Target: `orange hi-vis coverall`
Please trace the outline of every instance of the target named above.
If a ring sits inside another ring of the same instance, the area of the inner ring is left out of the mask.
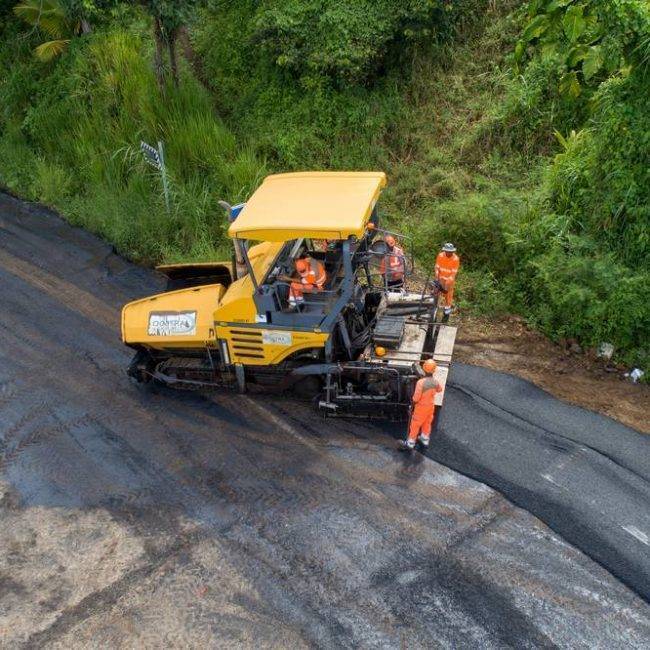
[[[435,413],[435,395],[442,391],[442,387],[436,379],[432,376],[428,376],[418,380],[415,389],[412,400],[414,406],[411,418],[408,437],[409,441],[415,441],[420,433],[427,437],[430,436]]]
[[[452,307],[453,301],[455,280],[460,266],[460,259],[458,255],[454,253],[449,258],[445,252],[440,252],[436,258],[435,271],[436,278],[443,285],[447,292],[446,294],[442,294],[444,298],[446,307]]]
[[[290,286],[290,302],[301,302],[303,299],[303,292],[312,292],[321,291],[326,283],[327,277],[324,265],[319,261],[312,258],[306,258],[309,268],[305,273],[301,273],[300,282],[292,282]]]
[[[403,249],[397,245],[394,245],[392,250],[388,251],[386,255],[381,259],[380,268],[380,272],[382,275],[386,275],[386,278],[389,283],[403,282],[405,273],[405,257]],[[386,271],[386,260],[388,257],[388,271]]]

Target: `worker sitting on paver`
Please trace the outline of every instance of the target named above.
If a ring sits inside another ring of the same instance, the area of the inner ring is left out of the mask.
[[[445,316],[449,316],[452,312],[455,281],[460,265],[460,259],[456,252],[456,247],[451,243],[446,243],[436,258],[435,271],[435,278],[444,288],[445,292],[441,293],[444,299],[444,312]]]
[[[289,299],[291,304],[296,305],[304,302],[304,293],[317,292],[322,290],[327,280],[327,276],[324,265],[319,261],[310,257],[306,257],[295,260],[295,268],[300,278],[300,281],[292,281],[290,285],[290,292]]]
[[[417,381],[412,400],[413,406],[407,439],[400,442],[402,447],[410,450],[414,449],[417,440],[424,447],[428,449],[435,412],[435,395],[442,391],[442,387],[434,377],[437,365],[433,359],[428,359],[423,364],[423,368],[427,376],[422,378]]]
[[[387,235],[384,240],[387,248],[386,254],[382,257],[380,265],[380,272],[384,278],[385,287],[400,287],[404,284],[405,268],[405,257],[403,249],[397,245],[395,237],[391,235]]]

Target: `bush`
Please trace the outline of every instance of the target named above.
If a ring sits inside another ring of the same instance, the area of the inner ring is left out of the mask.
[[[34,172],[38,159],[35,153],[26,143],[18,127],[14,124],[5,124],[4,132],[0,138],[0,185],[28,199],[34,199],[38,197],[34,192],[33,182]]]
[[[437,0],[404,0],[398,3],[391,0],[360,0],[352,3],[347,0],[284,0],[267,3],[256,13],[253,40],[276,65],[292,72],[308,86],[318,85],[324,79],[340,82],[361,82],[375,74],[380,67],[399,57],[399,53],[413,44],[425,40],[442,40],[449,37],[453,23],[452,15],[460,2]]]
[[[503,283],[495,274],[486,269],[475,269],[464,267],[458,281],[457,300],[461,308],[467,310],[472,313],[490,317],[504,315],[512,311],[507,294],[504,290]]]
[[[351,2],[340,0],[304,0],[230,3],[223,0],[213,0],[194,32],[194,44],[204,63],[206,75],[222,114],[232,129],[249,139],[275,169],[322,168],[343,169],[387,166],[387,152],[409,147],[402,127],[408,120],[410,108],[404,97],[409,92],[411,53],[429,51],[430,58],[442,60],[446,52],[438,48],[470,17],[478,16],[486,4],[485,0],[411,0],[399,3],[390,0]]]
[[[554,135],[556,131],[567,133],[580,127],[586,119],[588,106],[588,102],[563,95],[559,89],[559,82],[567,68],[560,56],[547,56],[530,62],[523,75],[512,74],[503,102],[496,106],[491,116],[480,129],[476,137],[485,145],[499,147],[505,150],[519,151],[529,158],[539,154],[547,155],[558,145]]]
[[[497,276],[507,275],[511,269],[511,265],[506,241],[507,223],[511,211],[516,210],[515,206],[495,200],[495,196],[471,194],[461,199],[453,201],[432,202],[425,211],[424,217],[414,222],[406,219],[408,234],[412,236],[416,255],[423,260],[428,260],[431,264],[443,243],[447,241],[453,242],[462,253],[463,266],[476,269],[485,269]]]
[[[530,0],[526,20],[520,39],[515,47],[514,58],[518,68],[524,59],[555,58],[562,61],[564,68],[558,87],[559,91],[569,98],[578,98],[584,93],[596,89],[602,81],[630,67],[647,66],[649,53],[650,9],[644,0],[570,0],[554,1]]]
[[[506,283],[512,304],[552,337],[572,337],[591,347],[607,339],[616,345],[620,356],[633,363],[647,363],[650,330],[650,167],[648,163],[650,110],[647,100],[650,90],[647,66],[650,40],[650,13],[647,5],[636,0],[549,3],[532,1],[521,41],[532,45],[517,48],[515,58],[525,65],[512,75],[506,99],[479,130],[481,142],[507,151],[518,150],[531,160],[534,154],[560,149],[547,168],[540,193],[520,219],[510,221],[505,236],[513,265]]]
[[[383,144],[390,135],[391,125],[400,120],[405,108],[399,84],[395,78],[389,75],[377,81],[372,87],[351,84],[339,89],[326,83],[307,88],[283,68],[277,66],[271,58],[250,45],[257,15],[252,7],[246,4],[220,3],[216,11],[207,15],[195,33],[194,44],[201,57],[220,112],[227,119],[229,127],[252,144],[258,154],[277,170],[289,170],[305,168],[361,168],[380,164],[384,158]]]
[[[638,71],[627,77],[615,78],[603,84],[595,98],[593,112],[586,131],[574,135],[563,141],[565,150],[555,158],[550,177],[551,201],[554,211],[570,215],[573,231],[590,235],[606,250],[613,251],[621,262],[631,267],[650,267],[650,165],[647,158],[650,147],[650,106],[647,99],[650,93],[650,78]]]
[[[650,274],[647,269],[634,272],[620,264],[614,255],[605,256],[587,240],[574,240],[569,250],[557,244],[544,254],[530,260],[530,282],[525,289],[534,323],[552,337],[576,338],[589,347],[596,347],[603,341],[611,342],[632,363],[646,363],[648,336],[650,332]]]
[[[565,134],[580,129],[589,120],[594,97],[604,82],[629,74],[630,69],[645,75],[650,61],[650,6],[643,0],[580,0],[545,1],[531,0],[517,12],[521,28],[520,38],[513,52],[512,80],[505,101],[495,111],[493,117],[483,129],[482,140],[501,141],[528,154],[548,153],[553,142],[554,130]]]

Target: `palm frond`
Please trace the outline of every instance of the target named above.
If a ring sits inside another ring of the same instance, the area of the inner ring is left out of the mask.
[[[63,52],[70,41],[69,39],[59,39],[57,40],[48,41],[38,46],[34,51],[37,58],[43,62],[48,62],[58,56]]]
[[[41,3],[30,0],[25,0],[22,2],[17,4],[13,9],[14,14],[30,24],[36,24],[42,11]]]
[[[65,19],[55,15],[42,15],[40,21],[39,26],[42,31],[53,39],[60,39],[69,34],[70,34],[71,30]]]
[[[14,14],[29,24],[42,30],[54,39],[59,39],[69,32],[68,22],[63,8],[59,0],[23,0],[13,8]]]

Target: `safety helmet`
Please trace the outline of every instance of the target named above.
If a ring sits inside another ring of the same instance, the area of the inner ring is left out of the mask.
[[[423,366],[423,370],[428,374],[432,374],[436,371],[437,367],[437,366],[436,362],[432,359],[428,359],[424,361]]]
[[[445,243],[442,249],[445,252],[452,252],[450,253],[456,252],[456,248],[453,243],[448,242],[446,243]]]
[[[395,246],[396,242],[396,241],[395,237],[391,235],[387,235],[385,238],[385,241],[388,246],[391,247]]]
[[[309,266],[307,260],[303,259],[299,259],[295,261],[295,267],[299,274],[304,274],[308,272]]]

